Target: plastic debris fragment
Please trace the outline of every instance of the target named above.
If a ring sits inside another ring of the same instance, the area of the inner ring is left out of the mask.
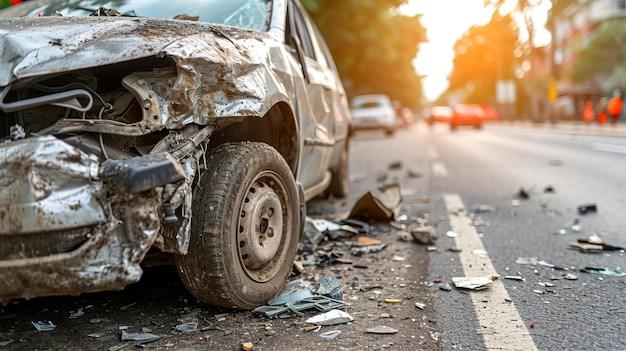
[[[486,289],[491,287],[493,282],[493,277],[453,277],[452,280],[455,286],[455,287],[473,290],[481,290]]]
[[[453,231],[449,231],[446,233],[447,237],[454,238],[459,237],[459,234]]]
[[[415,306],[421,310],[425,310],[423,309],[427,306],[423,303],[419,302],[415,302]]]
[[[56,325],[51,321],[41,321],[35,322],[31,321],[31,324],[39,331],[50,331],[55,329],[56,327]]]
[[[381,240],[368,237],[364,236],[360,236],[357,240],[355,244],[355,246],[361,247],[366,246],[375,245],[379,245],[383,242]]]
[[[610,276],[619,277],[626,276],[626,273],[617,270],[606,268],[601,268],[586,267],[580,271],[582,272],[601,275],[606,275]]]
[[[523,281],[523,277],[518,275],[516,276],[509,275],[504,277],[505,279],[512,280]]]
[[[451,291],[451,288],[449,284],[447,283],[441,283],[437,285],[440,290],[447,291]]]
[[[142,333],[135,333],[127,332],[126,330],[122,330],[121,337],[121,341],[135,341],[148,342],[148,340],[155,341],[159,339],[161,338],[159,336],[154,334],[141,332]]]
[[[253,343],[251,342],[244,342],[246,343],[242,343],[242,350],[245,351],[249,351],[253,349]]]
[[[368,333],[379,334],[394,334],[398,332],[398,330],[387,326],[379,325],[378,326],[370,327],[366,329],[367,334]]]
[[[329,340],[335,339],[337,337],[341,334],[341,331],[337,330],[332,330],[334,331],[330,331],[322,333],[319,335],[323,338]]]
[[[320,325],[331,325],[342,324],[350,322],[354,319],[352,316],[346,312],[339,310],[335,309],[328,312],[316,315],[306,320],[307,323],[315,324]]]
[[[175,327],[176,330],[182,332],[191,332],[198,331],[199,323],[200,322],[194,321],[190,322],[189,322],[177,325]]]
[[[395,299],[387,298],[389,299],[385,299],[384,302],[389,303],[401,303],[402,301],[402,299]]]
[[[578,278],[575,274],[569,273],[564,276],[564,278],[567,280],[577,280]]]

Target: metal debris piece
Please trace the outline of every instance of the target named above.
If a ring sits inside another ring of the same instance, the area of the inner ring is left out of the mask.
[[[387,326],[379,325],[378,326],[370,327],[366,329],[367,334],[368,333],[379,334],[394,334],[398,332],[398,330]]]
[[[576,249],[582,252],[587,253],[599,252],[603,250],[603,246],[602,245],[598,245],[586,243],[574,242],[569,242],[568,245],[571,248]]]
[[[191,332],[198,331],[199,323],[198,321],[193,321],[191,322],[183,323],[175,326],[175,330],[182,332]]]
[[[342,324],[350,322],[354,319],[352,316],[346,312],[334,309],[330,311],[325,313],[319,314],[308,319],[305,322],[318,325],[331,325]]]
[[[597,212],[597,205],[593,203],[588,203],[590,204],[584,204],[577,207],[578,213],[582,215],[584,215],[591,212]]]
[[[578,239],[577,242],[581,244],[588,244],[601,246],[601,249],[605,251],[618,251],[625,250],[624,248],[603,243],[603,242],[598,243],[597,240],[590,240]]]
[[[381,243],[383,244],[359,247],[353,248],[351,251],[352,255],[356,256],[360,256],[367,253],[374,253],[379,252],[386,248],[388,244],[384,243]]]
[[[221,321],[225,321],[227,316],[230,315],[227,313],[221,313],[223,314],[218,314],[214,315],[215,319],[219,322]]]
[[[330,296],[333,299],[338,300],[342,300],[343,298],[342,286],[336,278],[332,274],[327,274],[318,281],[317,294]]]
[[[392,261],[405,261],[406,259],[405,257],[397,255],[393,255],[391,258]]]
[[[522,281],[524,280],[522,276],[518,275],[516,276],[508,275],[504,277],[505,279],[512,280]]]
[[[455,287],[473,290],[481,290],[486,289],[491,287],[493,282],[493,277],[453,277],[452,280],[455,286]]]
[[[370,223],[373,222],[386,222],[393,221],[398,215],[402,198],[399,184],[391,184],[379,188],[380,194],[376,197],[370,192],[361,197],[354,205],[348,217],[348,218],[355,219]]]
[[[143,343],[146,343],[154,341],[161,339],[160,338],[159,336],[151,333],[147,333],[143,332],[139,333],[135,333],[127,332],[126,330],[122,330],[121,335],[121,341],[139,341]]]
[[[534,291],[533,289],[533,293],[541,295],[545,294],[545,293],[544,291],[535,289]]]
[[[582,272],[601,275],[607,275],[611,276],[618,277],[626,276],[626,273],[616,270],[607,268],[603,268],[586,267],[580,271]]]
[[[71,313],[69,317],[70,319],[74,319],[79,317],[83,315],[84,315],[83,308],[84,307],[80,307],[76,312]]]
[[[325,339],[330,340],[334,339],[340,335],[341,333],[341,331],[337,330],[332,330],[334,331],[330,331],[322,333],[319,335]]]
[[[52,321],[41,321],[35,322],[31,321],[31,324],[39,331],[50,331],[55,329],[56,328],[56,324],[55,326]]]
[[[418,243],[425,245],[431,245],[435,244],[438,238],[435,229],[431,226],[427,225],[416,228],[412,228],[410,232],[414,240]]]
[[[415,306],[421,310],[425,310],[423,309],[427,306],[423,303],[419,302],[415,302]]]

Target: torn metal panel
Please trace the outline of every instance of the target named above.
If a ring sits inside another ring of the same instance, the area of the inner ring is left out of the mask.
[[[100,224],[106,221],[104,210],[98,200],[98,194],[101,194],[101,185],[98,181],[98,160],[74,147],[53,137],[43,136],[1,145],[0,150],[0,210],[0,234],[33,233],[44,231],[50,232],[68,228],[77,228]]]

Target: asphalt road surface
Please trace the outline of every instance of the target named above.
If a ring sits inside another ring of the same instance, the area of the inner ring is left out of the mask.
[[[253,350],[379,350],[625,350],[626,277],[603,274],[626,271],[624,251],[594,250],[583,252],[568,245],[596,234],[606,244],[626,248],[625,184],[626,180],[626,140],[618,130],[586,129],[576,125],[542,126],[503,123],[484,126],[484,130],[462,129],[452,132],[443,124],[430,129],[418,123],[389,137],[375,131],[357,133],[351,143],[351,193],[347,199],[316,199],[307,204],[310,218],[340,219],[346,217],[358,199],[384,185],[399,184],[404,200],[398,208],[398,224],[373,226],[369,236],[388,245],[382,251],[359,256],[347,255],[343,262],[324,266],[305,266],[303,272],[292,278],[314,283],[330,273],[342,284],[343,298],[354,321],[310,331],[306,320],[318,312],[308,311],[301,315],[272,318],[260,314],[222,309],[197,303],[182,287],[174,269],[168,266],[147,267],[142,281],[119,292],[107,292],[70,297],[40,298],[3,306],[0,315],[0,350],[129,350],[138,348],[135,342],[120,339],[123,333],[152,333],[160,339],[138,346],[156,350],[241,350],[243,343],[252,343]],[[435,228],[439,239],[432,247],[406,240],[406,231],[424,218]],[[337,252],[349,252],[355,237],[320,242],[320,247]],[[478,291],[455,287],[453,279],[478,278],[489,287]],[[365,331],[378,325],[396,329],[394,334],[372,334]],[[55,330],[39,332],[32,323],[52,321]],[[596,204],[596,211],[579,214],[578,205]],[[197,326],[189,331],[178,330],[190,322]],[[336,338],[326,339],[323,333],[335,331]]]

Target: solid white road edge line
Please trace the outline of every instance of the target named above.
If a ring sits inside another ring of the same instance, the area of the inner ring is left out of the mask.
[[[481,332],[487,350],[521,350],[528,351],[537,349],[524,323],[504,287],[502,278],[493,281],[493,286],[489,289],[470,292],[476,315],[481,328]],[[445,202],[452,231],[460,234],[456,239],[456,246],[462,250],[459,254],[461,263],[466,277],[483,277],[497,274],[477,232],[459,195],[458,194],[444,193],[443,198]]]

